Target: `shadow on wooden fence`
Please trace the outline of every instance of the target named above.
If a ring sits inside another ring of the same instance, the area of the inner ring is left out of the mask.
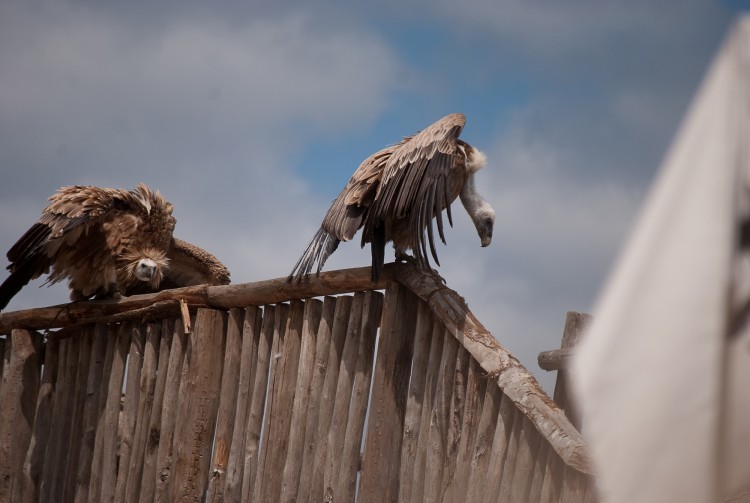
[[[0,396],[0,500],[29,501],[389,501],[524,502],[596,500],[586,445],[561,410],[546,396],[530,373],[488,333],[454,291],[408,265],[387,265],[381,284],[371,285],[369,267],[325,273],[303,285],[291,285],[282,280],[217,287],[193,287],[115,301],[87,303],[2,314],[0,320],[2,362]],[[50,325],[61,328],[44,339],[37,331]],[[192,320],[185,318],[187,304],[192,309]]]

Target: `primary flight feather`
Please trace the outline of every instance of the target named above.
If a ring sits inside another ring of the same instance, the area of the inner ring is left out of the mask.
[[[0,311],[31,280],[48,273],[47,283],[52,284],[68,279],[72,300],[81,300],[96,296],[102,298],[154,291],[165,288],[206,283],[229,284],[229,270],[210,253],[173,237],[176,219],[172,216],[173,206],[157,192],[142,184],[133,190],[78,186],[63,187],[49,198],[50,204],[43,210],[41,218],[27,231],[7,253],[10,275],[0,286]]]
[[[319,229],[293,269],[289,279],[299,281],[314,269],[319,273],[328,257],[335,251],[341,241],[350,241],[358,230],[362,229],[361,245],[370,244],[372,259],[372,281],[378,281],[384,262],[385,244],[392,241],[398,258],[405,258],[407,250],[412,250],[417,265],[424,269],[429,268],[429,254],[439,266],[439,261],[435,247],[433,219],[436,223],[438,237],[445,243],[442,212],[445,208],[448,222],[452,227],[451,203],[458,197],[474,223],[483,247],[490,245],[495,217],[494,210],[476,189],[473,175],[486,164],[485,154],[458,138],[466,122],[464,114],[449,114],[418,133],[375,153],[363,161],[327,212]]]

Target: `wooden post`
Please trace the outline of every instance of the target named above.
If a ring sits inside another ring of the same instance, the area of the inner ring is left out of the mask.
[[[41,338],[37,333],[26,330],[13,330],[5,349],[5,362],[0,389],[0,501],[11,501],[14,489],[18,492],[18,488],[22,483],[22,472],[28,446],[31,439],[36,405],[40,382],[40,366]]]
[[[553,399],[565,412],[573,426],[580,431],[581,427],[581,419],[580,414],[571,395],[570,373],[570,369],[562,369],[558,371]],[[592,317],[588,314],[570,311],[566,315],[566,321],[561,346],[564,351],[577,345],[581,338]]]
[[[218,398],[217,390],[220,384],[223,344],[226,322],[225,314],[216,310],[199,309],[197,315],[193,333],[190,337],[184,363],[183,372],[184,378],[181,382],[177,408],[174,438],[174,477],[171,487],[171,501],[196,501],[202,499],[208,481],[206,475],[211,457],[210,455],[218,406]]]
[[[369,414],[359,497],[364,502],[394,502],[398,500],[401,447],[414,340],[414,332],[416,320],[417,298],[402,285],[392,284],[387,288],[382,315],[381,330],[377,353],[377,364],[374,370],[373,390]]]

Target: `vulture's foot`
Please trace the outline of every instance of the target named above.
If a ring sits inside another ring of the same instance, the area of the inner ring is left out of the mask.
[[[440,275],[436,269],[430,268],[429,267],[429,272],[436,277],[436,279],[440,281],[442,284],[447,286],[447,283],[445,279]]]
[[[415,258],[404,251],[396,249],[394,254],[395,256],[395,261],[397,262],[415,264],[417,263]]]
[[[82,290],[76,289],[72,290],[69,297],[71,301],[76,302],[86,300],[89,298],[83,294]]]

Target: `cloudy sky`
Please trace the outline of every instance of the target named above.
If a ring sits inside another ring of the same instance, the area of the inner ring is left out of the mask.
[[[176,235],[214,252],[230,269],[235,283],[286,276],[318,226],[328,206],[364,157],[450,113],[463,112],[468,118],[462,137],[488,154],[488,167],[478,175],[478,187],[498,212],[493,245],[483,249],[469,219],[457,202],[446,248],[440,245],[441,274],[467,301],[484,325],[551,390],[553,380],[536,367],[537,352],[558,347],[566,310],[589,311],[700,80],[743,4],[708,0],[526,2],[522,0],[432,0],[368,2],[253,2],[231,1],[111,2],[4,0],[0,8],[0,250],[6,251],[39,216],[47,197],[63,185],[82,184],[131,188],[142,181],[158,189],[175,205]],[[40,288],[37,280],[10,302],[9,311],[67,301],[67,287]],[[326,264],[327,269],[369,265],[369,253],[356,242],[342,245]]]

